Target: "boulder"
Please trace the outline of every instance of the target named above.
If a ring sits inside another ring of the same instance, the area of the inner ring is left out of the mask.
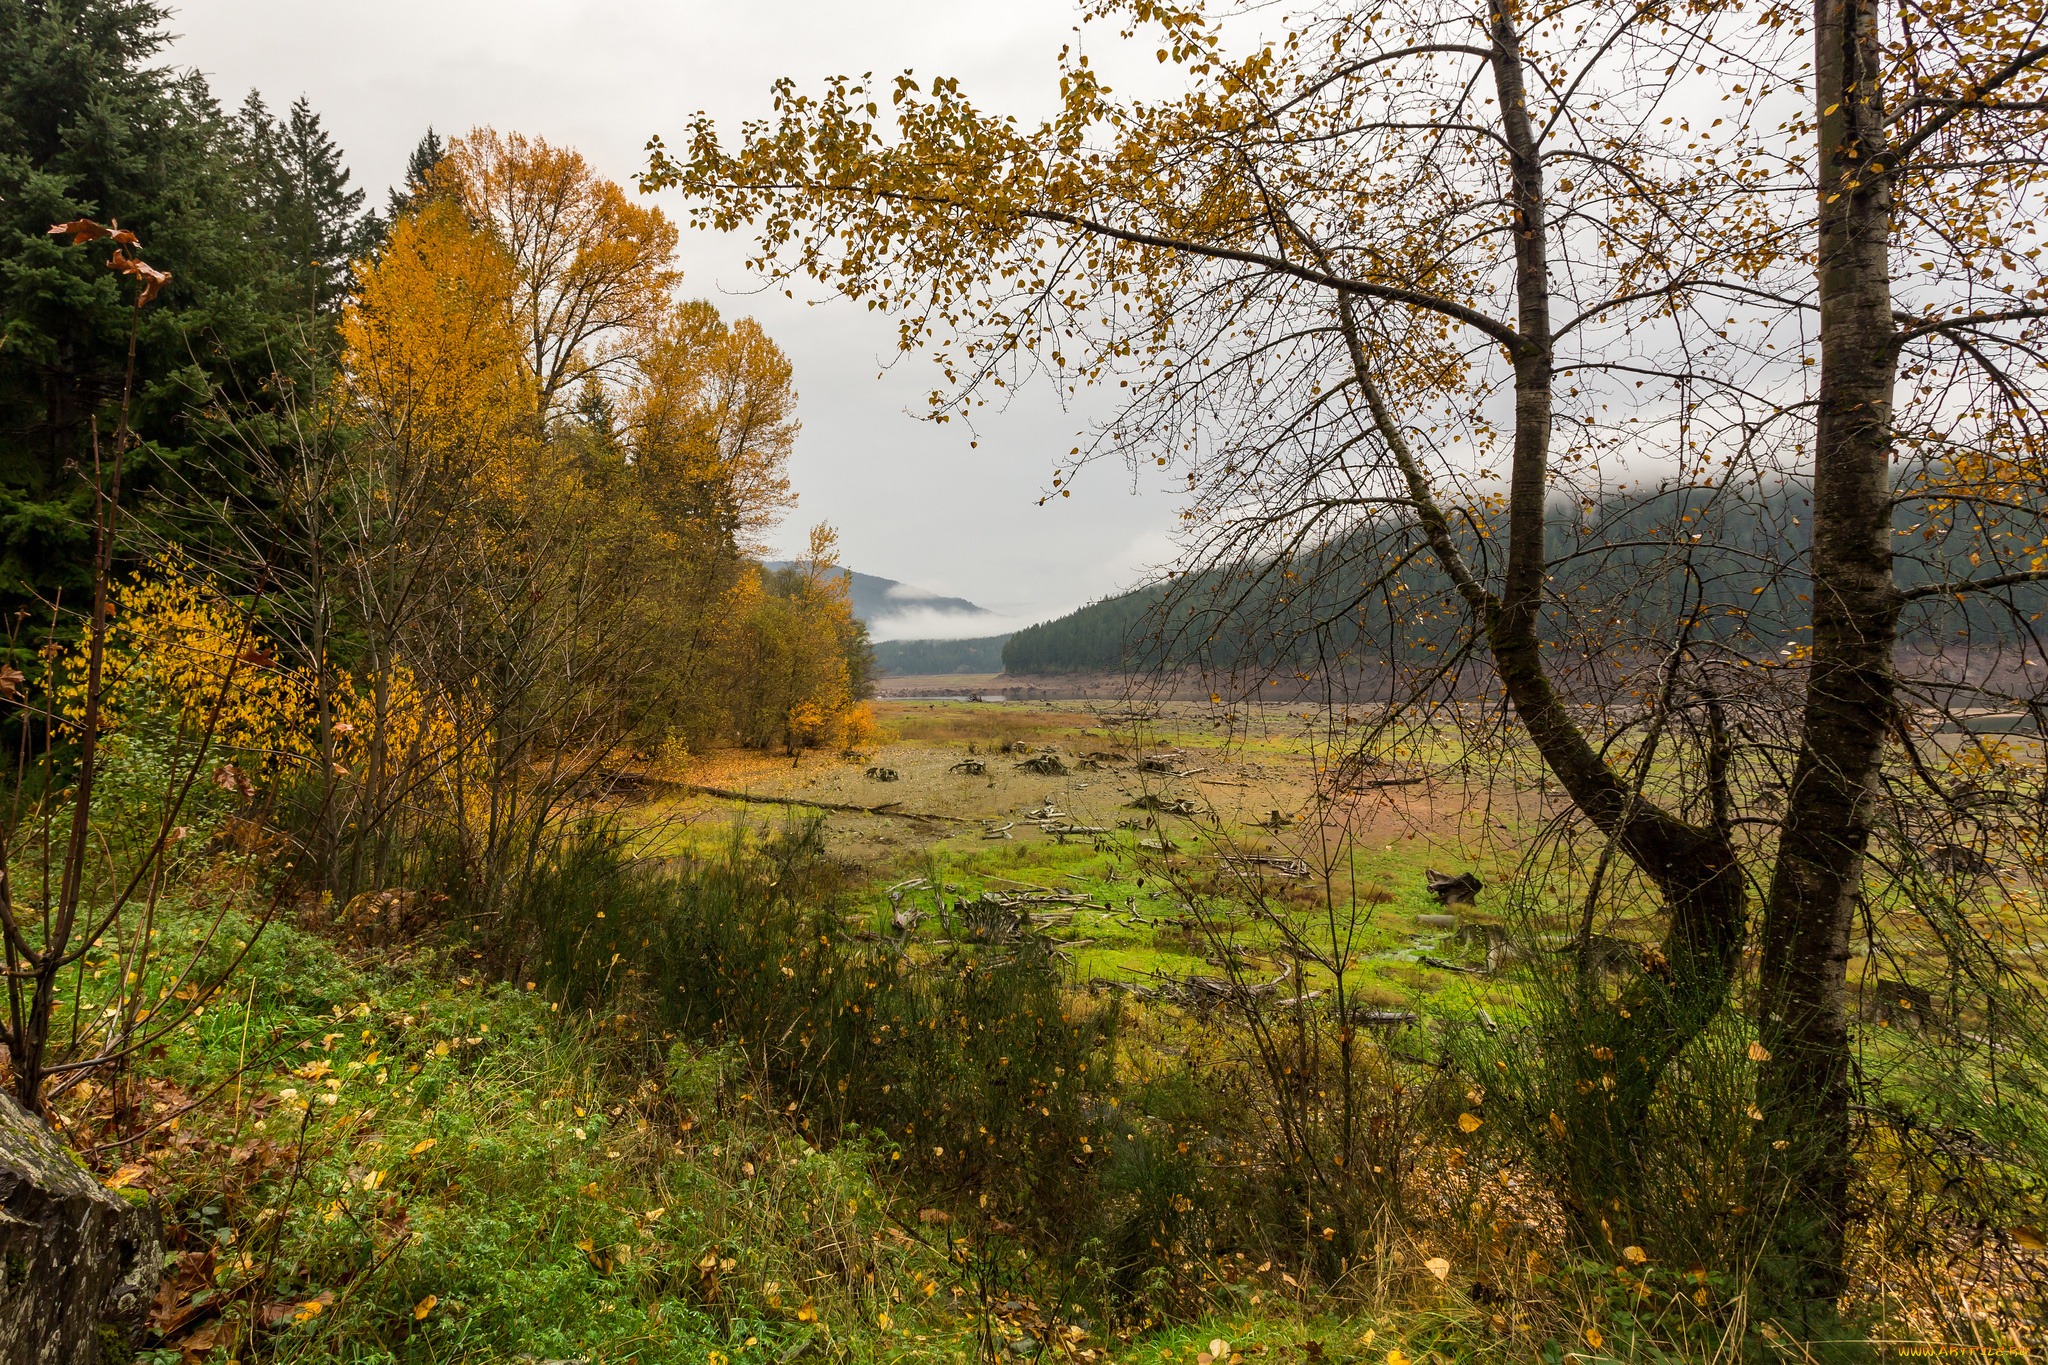
[[[0,1361],[10,1365],[117,1365],[131,1359],[144,1331],[164,1266],[164,1248],[157,1214],[146,1193],[105,1189],[42,1123],[5,1094],[0,1094]]]

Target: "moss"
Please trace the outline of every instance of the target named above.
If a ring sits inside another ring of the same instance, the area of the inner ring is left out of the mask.
[[[121,1323],[101,1323],[97,1329],[99,1345],[98,1359],[102,1365],[130,1365],[135,1356],[127,1330]]]

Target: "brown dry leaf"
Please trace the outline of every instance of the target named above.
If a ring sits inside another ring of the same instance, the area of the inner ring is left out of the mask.
[[[19,696],[19,686],[25,679],[25,675],[10,665],[0,665],[0,695]]]
[[[126,1188],[147,1173],[147,1168],[139,1165],[124,1165],[103,1182],[106,1189],[115,1190]]]
[[[1632,1245],[1623,1249],[1622,1254],[1625,1260],[1633,1264],[1641,1264],[1648,1259],[1647,1253],[1640,1247]]]
[[[1447,1281],[1452,1269],[1451,1263],[1446,1259],[1441,1257],[1427,1259],[1423,1266],[1441,1281]]]
[[[1231,1349],[1228,1343],[1220,1339],[1213,1339],[1208,1345],[1208,1350],[1211,1355],[1218,1358],[1226,1358],[1230,1353]]]
[[[2015,1242],[2022,1247],[2033,1250],[2048,1250],[2048,1240],[2044,1240],[2042,1232],[2035,1227],[2022,1225],[2010,1228],[2010,1234]]]
[[[941,1225],[951,1222],[950,1215],[942,1211],[932,1208],[927,1208],[919,1211],[918,1218],[920,1223],[926,1225]]]
[[[54,225],[48,229],[49,235],[58,236],[69,235],[73,246],[111,235],[109,230],[92,220],[82,219]]]
[[[1749,1059],[1755,1062],[1768,1062],[1771,1058],[1771,1053],[1755,1040],[1749,1044],[1747,1051]]]

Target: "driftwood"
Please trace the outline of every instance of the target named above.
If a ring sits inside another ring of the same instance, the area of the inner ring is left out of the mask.
[[[1978,850],[1954,843],[1940,843],[1931,848],[1927,858],[1928,865],[1940,873],[1958,876],[1981,876],[1994,874],[1996,869],[1992,863]]]
[[[892,767],[882,766],[871,766],[864,770],[864,776],[869,779],[884,782],[892,782],[900,779],[900,773]]]
[[[1354,1026],[1384,1029],[1391,1031],[1402,1029],[1414,1025],[1420,1016],[1413,1012],[1354,1008],[1343,1012],[1342,1021]]]
[[[1253,870],[1268,869],[1287,876],[1307,876],[1312,871],[1303,860],[1294,857],[1262,855],[1226,855],[1223,860],[1226,865],[1237,866],[1241,865]]]
[[[1896,980],[1880,979],[1862,998],[1860,1013],[1864,1019],[1888,1027],[1905,1026],[1921,1030],[1937,1018],[1937,1012],[1932,993],[1925,988]]]
[[[1111,986],[1143,999],[1163,1001],[1195,1008],[1205,1008],[1223,1004],[1248,1005],[1262,998],[1274,995],[1291,978],[1292,972],[1285,972],[1265,984],[1244,984],[1227,979],[1193,975],[1178,977],[1167,972],[1148,973],[1157,984],[1147,987],[1124,982],[1111,982]]]
[[[1125,809],[1157,812],[1182,816],[1193,816],[1199,813],[1195,803],[1188,799],[1163,798],[1153,793],[1147,793],[1126,804]]]
[[[1637,944],[1613,936],[1595,933],[1590,940],[1592,963],[1596,969],[1605,972],[1622,972],[1640,957],[1642,951]],[[1579,955],[1583,941],[1575,937],[1549,951],[1555,954]]]
[[[850,813],[898,817],[907,819],[961,823],[977,823],[972,820],[957,816],[894,810],[902,802],[888,802],[873,806],[865,806],[806,799],[760,795],[695,784],[685,784],[686,791],[750,803],[812,808]]]
[[[951,773],[962,773],[973,776],[984,776],[987,771],[986,763],[978,757],[969,757],[950,766],[947,771]]]
[[[1425,874],[1427,889],[1443,906],[1471,905],[1484,884],[1471,872],[1454,876],[1426,869]]]
[[[1057,754],[1049,752],[1041,753],[1015,765],[1017,769],[1024,770],[1043,776],[1066,776],[1069,771]]]

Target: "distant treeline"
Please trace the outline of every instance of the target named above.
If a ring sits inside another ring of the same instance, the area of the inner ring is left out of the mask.
[[[1003,670],[1006,656],[1006,644],[1013,636],[1005,635],[957,640],[909,640],[882,642],[872,645],[876,676],[993,673]]]
[[[1001,653],[1006,673],[1052,673],[1196,666],[1219,671],[1347,666],[1420,659],[1453,647],[1465,631],[1463,605],[1414,528],[1390,521],[1359,529],[1342,541],[1298,556],[1147,585],[1013,634]],[[1770,490],[1680,489],[1557,508],[1548,531],[1552,584],[1546,632],[1559,647],[1593,636],[1667,637],[1680,619],[1695,619],[1694,639],[1749,656],[1807,645],[1811,509],[1807,488],[1786,484]],[[2048,585],[2032,584],[1957,599],[1938,595],[1909,604],[1901,637],[1922,646],[2019,638],[2048,610]],[[1986,539],[1966,523],[1961,532],[1907,502],[1897,513],[1895,577],[1900,588],[1997,574],[2026,564],[1971,563],[1969,545]],[[1478,575],[1497,589],[1506,540],[1475,513],[1459,546]]]

